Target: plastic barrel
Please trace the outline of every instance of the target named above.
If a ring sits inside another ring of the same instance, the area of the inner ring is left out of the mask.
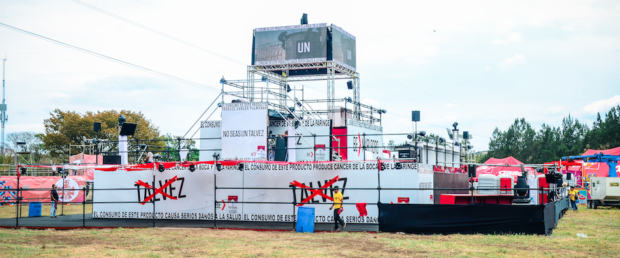
[[[42,212],[42,206],[41,202],[30,202],[29,205],[29,217],[40,217]]]
[[[297,232],[305,232],[314,233],[315,210],[315,208],[313,207],[299,207],[298,210],[296,229]]]

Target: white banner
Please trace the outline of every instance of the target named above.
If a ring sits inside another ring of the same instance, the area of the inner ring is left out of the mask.
[[[225,103],[222,107],[222,142],[222,159],[229,160],[266,160],[267,133],[267,124],[268,120],[267,111],[267,103],[261,102],[252,102],[248,103],[243,102],[239,103]]]
[[[198,165],[195,173],[181,168],[173,168],[162,173],[154,171],[157,190],[176,176],[177,180],[157,192],[155,203],[156,219],[185,219],[212,220],[214,209],[214,171],[217,175],[217,199],[219,203],[216,208],[218,220],[290,222],[294,221],[297,207],[293,206],[293,191],[291,186],[296,184],[295,201],[307,207],[315,207],[316,222],[333,222],[333,211],[328,210],[333,201],[329,200],[333,195],[333,187],[338,186],[344,197],[344,210],[341,216],[349,223],[377,223],[378,213],[376,204],[379,199],[377,188],[381,179],[381,188],[433,188],[433,176],[430,169],[421,169],[419,173],[414,163],[403,163],[401,169],[396,169],[394,162],[384,162],[386,169],[379,174],[376,162],[337,162],[332,163],[288,165],[253,163],[245,163],[245,171],[240,171],[235,167],[226,167],[221,171],[215,172],[213,165]],[[152,185],[153,171],[117,172],[108,172],[96,171],[96,189],[117,188],[129,188],[133,190],[96,190],[93,211],[93,218],[133,218],[150,219],[153,213],[153,206],[149,199],[153,190],[145,188],[144,184]],[[432,204],[432,190],[381,190],[381,203],[395,203],[406,199],[408,203]],[[367,203],[366,208],[369,216],[360,217],[356,207],[356,203]],[[284,189],[220,189],[225,187],[282,188]],[[236,203],[241,202],[270,202],[273,204]],[[304,189],[303,185],[312,188],[323,188],[318,190]],[[98,203],[96,202],[135,202],[133,203]],[[369,188],[364,190],[351,188]],[[162,192],[169,195],[167,198]]]
[[[283,120],[276,120],[274,121],[270,121],[269,126],[272,135],[276,135],[283,134],[285,130],[289,130],[289,136],[295,136],[289,139],[287,148],[289,148],[289,157],[294,157],[294,159],[289,159],[289,161],[328,161],[331,142],[329,135],[331,134],[331,120],[302,120],[297,129],[287,126],[287,122]],[[312,136],[313,134],[318,136],[316,138]],[[315,153],[314,147],[317,148]]]
[[[214,159],[213,156],[216,153],[221,153],[222,143],[221,137],[222,133],[221,121],[201,121],[200,134],[200,148],[199,161],[209,161]]]
[[[383,151],[383,135],[382,127],[361,122],[350,119],[347,120],[347,143],[349,148],[347,150],[347,160],[376,160],[378,156],[382,155]]]

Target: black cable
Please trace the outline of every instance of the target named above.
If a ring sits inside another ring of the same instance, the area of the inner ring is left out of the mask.
[[[109,12],[99,8],[92,5],[87,4],[78,0],[71,0],[76,3],[77,3],[94,10],[115,18],[131,24],[159,35],[178,42],[189,46],[208,53],[214,55],[232,62],[246,66],[245,63],[210,50],[204,48],[183,40],[151,28],[120,16]]]
[[[112,61],[134,68],[141,70],[182,83],[202,89],[208,90],[214,92],[219,92],[222,90],[205,85],[194,82],[151,69],[134,64],[118,59],[101,54],[85,49],[62,42],[31,32],[14,27],[0,22],[0,26],[3,26],[21,33],[42,39],[65,47],[76,50],[98,57]]]

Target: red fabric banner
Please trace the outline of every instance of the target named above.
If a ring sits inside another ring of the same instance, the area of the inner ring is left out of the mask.
[[[21,176],[19,182],[19,187],[23,189],[23,202],[50,202],[50,193],[52,184],[57,184],[59,199],[65,202],[82,202],[84,197],[82,189],[86,186],[86,178],[81,176],[69,176],[63,181],[62,177],[43,177],[39,176],[35,177],[29,176]],[[14,190],[18,187],[16,176],[2,176],[0,179],[0,188],[4,191],[0,191],[0,204],[4,204],[7,202],[15,202],[15,198],[17,197],[17,191]],[[63,191],[63,185],[64,187],[64,194]]]

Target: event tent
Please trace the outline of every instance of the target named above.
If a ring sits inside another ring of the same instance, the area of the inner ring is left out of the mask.
[[[605,150],[598,150],[588,149],[584,154],[583,152],[582,156],[589,155],[593,155],[601,153],[608,155],[620,155],[620,147],[618,147],[614,148]]]
[[[517,165],[525,164],[511,156],[506,158],[501,159],[491,158],[483,163],[490,165],[505,165],[503,166],[487,166],[483,165],[478,167],[476,171],[476,176],[478,177],[482,174],[489,174],[497,176],[504,175],[509,175],[514,177],[514,182],[517,182],[517,177],[521,175],[521,168]],[[528,173],[535,173],[534,169],[525,167]]]

